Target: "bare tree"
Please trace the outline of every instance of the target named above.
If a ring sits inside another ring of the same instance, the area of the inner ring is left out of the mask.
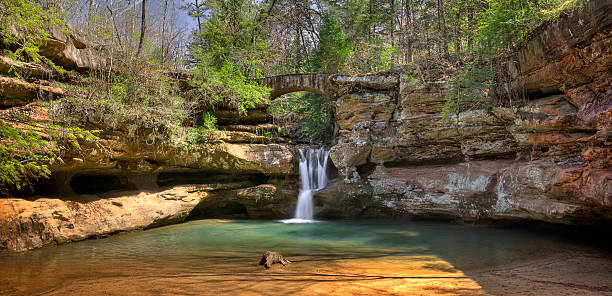
[[[139,43],[138,46],[137,55],[140,55],[142,49],[146,27],[146,0],[142,0],[141,22],[141,26]]]

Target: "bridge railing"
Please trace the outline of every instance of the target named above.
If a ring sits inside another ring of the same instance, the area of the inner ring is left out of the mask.
[[[326,90],[328,77],[332,74],[322,73],[310,73],[306,74],[292,74],[278,75],[255,80],[258,84],[272,88],[271,99],[287,93],[298,91],[308,91],[322,94],[327,96]]]

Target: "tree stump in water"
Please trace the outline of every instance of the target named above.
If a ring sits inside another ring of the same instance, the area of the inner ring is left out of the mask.
[[[291,262],[287,260],[279,253],[278,252],[266,251],[261,259],[259,263],[259,265],[263,265],[264,267],[269,268],[274,264],[277,263],[281,264],[285,266]]]

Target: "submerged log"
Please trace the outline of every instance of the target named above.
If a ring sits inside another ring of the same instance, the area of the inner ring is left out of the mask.
[[[278,252],[266,251],[262,257],[259,263],[259,265],[263,265],[264,267],[269,268],[274,264],[278,263],[283,265],[284,266],[292,262],[288,260],[287,260],[279,253]]]

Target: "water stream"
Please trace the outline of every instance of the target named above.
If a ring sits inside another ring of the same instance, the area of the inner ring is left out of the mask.
[[[319,190],[325,187],[328,181],[327,174],[327,163],[329,156],[329,151],[326,147],[299,149],[299,171],[301,182],[294,219],[283,220],[284,223],[310,223],[317,222],[313,217],[313,191]]]

